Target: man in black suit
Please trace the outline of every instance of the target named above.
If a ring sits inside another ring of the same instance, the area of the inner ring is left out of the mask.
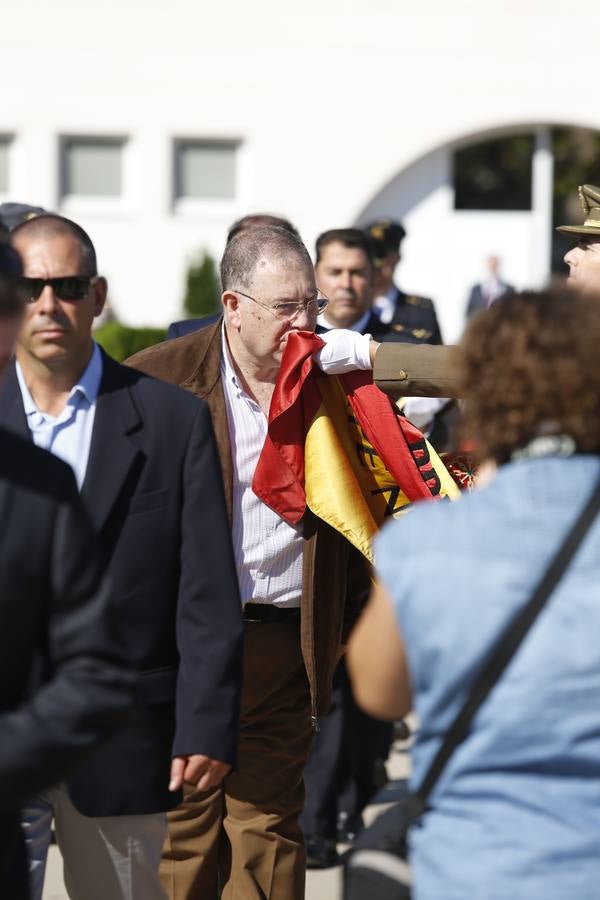
[[[372,252],[375,264],[374,306],[383,323],[388,324],[398,341],[417,344],[439,344],[443,342],[434,304],[430,298],[402,291],[394,282],[394,272],[400,260],[400,245],[407,233],[402,224],[389,219],[383,219],[368,226],[365,230],[372,246]]]
[[[485,310],[507,293],[511,293],[515,290],[510,284],[502,280],[500,276],[500,260],[498,256],[493,255],[484,260],[487,273],[483,280],[472,287],[468,299],[466,311],[466,318],[470,318],[474,313],[480,310]]]
[[[65,464],[6,430],[0,428],[0,515],[3,533],[0,549],[0,879],[2,896],[15,900],[29,899],[26,851],[19,820],[21,808],[31,795],[66,776],[93,748],[126,720],[132,700],[133,676],[126,668],[97,555],[91,530],[81,507],[72,474]],[[15,282],[21,263],[12,248],[0,244],[0,382],[12,354],[21,312]]]
[[[17,227],[10,239],[24,261],[23,287],[29,300],[13,367],[0,400],[0,421],[70,462],[99,539],[102,557],[112,579],[117,614],[125,630],[130,659],[140,673],[138,700],[131,724],[64,785],[58,785],[31,804],[24,820],[30,827],[33,874],[42,873],[52,815],[65,866],[65,879],[70,897],[80,900],[151,900],[165,897],[157,875],[166,826],[165,812],[179,803],[183,779],[204,789],[217,785],[235,762],[241,663],[241,610],[219,466],[208,407],[185,392],[117,364],[99,349],[90,336],[92,323],[103,307],[108,286],[97,274],[95,252],[88,235],[74,223],[55,215],[42,215]],[[42,878],[36,878],[36,895],[41,896]]]

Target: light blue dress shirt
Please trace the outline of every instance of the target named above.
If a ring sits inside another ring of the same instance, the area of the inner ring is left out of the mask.
[[[40,447],[49,451],[70,465],[74,472],[80,491],[84,482],[90,450],[97,398],[103,371],[102,357],[98,345],[94,343],[91,359],[79,380],[73,387],[69,394],[64,408],[60,414],[55,417],[39,410],[34,401],[28,388],[20,365],[16,362],[16,371],[28,424],[35,444]]]
[[[474,719],[470,733],[451,758],[432,794],[431,807],[409,836],[414,900],[598,900],[600,889],[600,519],[596,520],[569,568],[503,676]],[[492,484],[453,503],[420,503],[409,514],[385,527],[376,542],[376,560],[381,580],[391,595],[408,658],[414,705],[421,724],[412,752],[413,787],[419,783],[464,699],[473,679],[508,620],[523,606],[593,489],[600,474],[599,456],[531,459],[502,467]]]

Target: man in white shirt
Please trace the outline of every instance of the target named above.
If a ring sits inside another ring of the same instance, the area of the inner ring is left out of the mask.
[[[303,804],[302,774],[316,722],[328,709],[332,675],[344,641],[368,591],[369,573],[362,557],[340,535],[308,512],[296,528],[287,524],[251,492],[252,477],[265,438],[270,403],[288,335],[293,330],[313,330],[326,301],[318,292],[310,256],[297,237],[276,226],[238,233],[227,246],[221,264],[223,321],[181,338],[152,347],[128,360],[136,368],[183,386],[208,402],[218,443],[231,524],[245,624],[244,667],[238,769],[225,777],[222,788],[202,792],[188,786],[183,806],[169,815],[169,837],[162,864],[163,883],[172,900],[214,897],[220,881],[223,900],[301,900],[304,896],[305,853],[298,820]],[[369,337],[336,331],[319,355],[323,369],[339,372],[353,366],[370,367],[375,348]],[[340,339],[346,349],[331,349]]]

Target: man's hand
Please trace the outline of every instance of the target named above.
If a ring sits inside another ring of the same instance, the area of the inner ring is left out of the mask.
[[[177,791],[182,785],[184,781],[195,786],[199,791],[205,791],[218,786],[231,769],[230,765],[200,754],[195,754],[188,756],[178,756],[172,759],[169,787],[169,791]]]

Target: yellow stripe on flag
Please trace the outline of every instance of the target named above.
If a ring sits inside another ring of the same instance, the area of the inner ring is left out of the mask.
[[[338,379],[334,377],[319,378],[318,385],[323,401],[308,429],[305,442],[305,481],[306,501],[311,511],[345,536],[369,561],[373,562],[372,539],[387,518],[396,517],[406,511],[410,502],[363,433],[354,416]],[[455,499],[460,492],[433,448],[428,443],[427,448],[433,465],[441,483],[441,495]]]

